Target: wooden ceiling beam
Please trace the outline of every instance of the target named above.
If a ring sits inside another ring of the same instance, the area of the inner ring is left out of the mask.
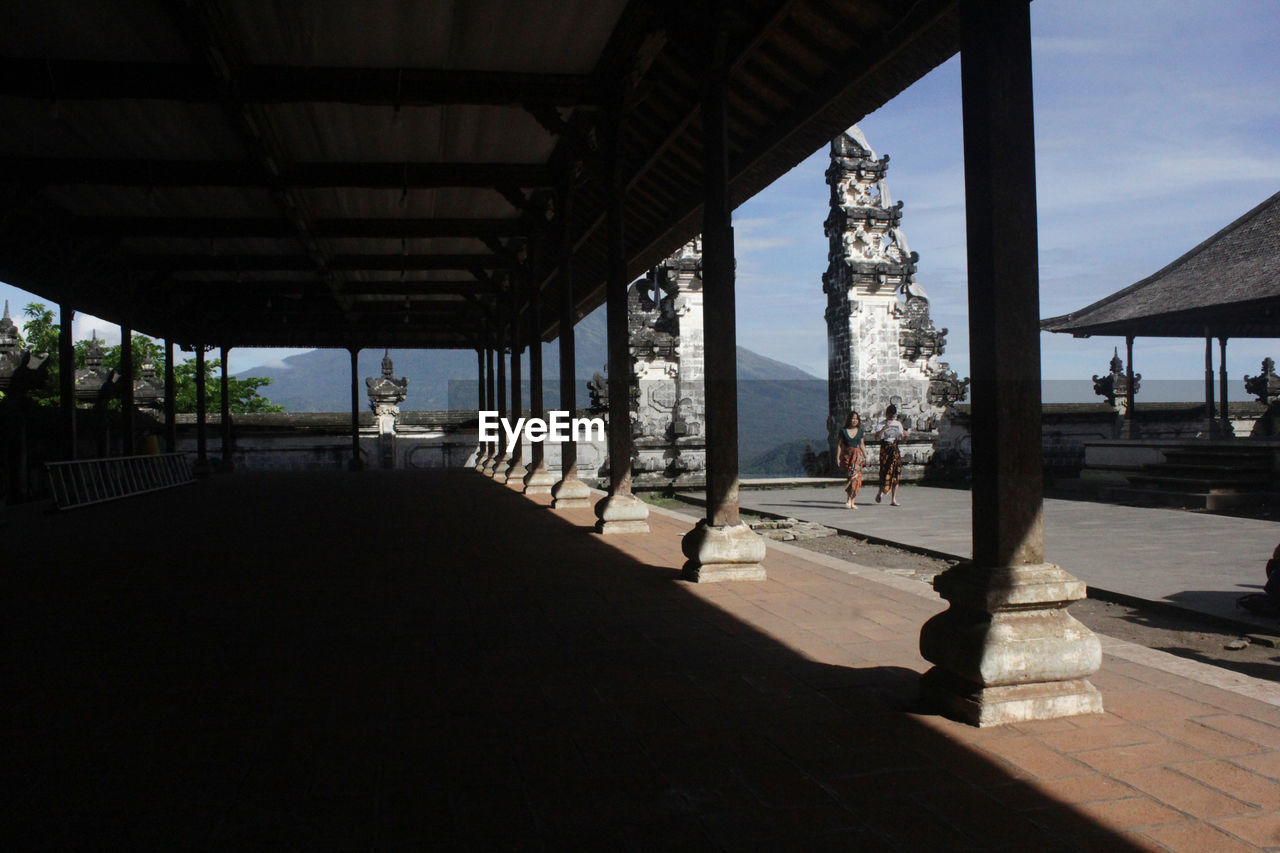
[[[283,255],[207,254],[149,254],[133,256],[127,265],[133,270],[250,272],[285,271],[309,271],[315,269],[315,261],[307,255],[299,254]],[[334,255],[329,258],[327,269],[334,272],[366,270],[382,271],[437,270],[463,270],[507,267],[513,264],[511,259],[492,254],[397,254],[356,254]]]
[[[249,162],[129,159],[0,157],[0,172],[18,177],[17,183],[44,185],[82,184],[116,186],[159,187],[217,186],[224,187],[268,187],[261,168]],[[305,188],[326,188],[341,187],[402,189],[458,187],[550,187],[554,184],[551,170],[542,164],[405,162],[306,162],[280,169],[279,182],[286,186]]]
[[[190,217],[108,217],[79,217],[69,222],[68,231],[74,235],[108,238],[150,237],[195,239],[208,238],[280,238],[294,236],[294,225],[282,218]],[[442,219],[412,218],[349,219],[318,219],[311,225],[311,233],[318,238],[471,238],[516,236],[523,233],[523,221],[517,218],[464,218]]]
[[[306,103],[339,103],[392,107],[455,105],[592,107],[601,102],[589,75],[413,68],[363,68],[276,66],[254,65],[238,70],[233,96],[240,102],[254,104]],[[194,103],[217,102],[223,97],[222,88],[210,77],[208,67],[189,63],[157,63],[21,58],[0,58],[0,94],[46,100],[167,100]]]

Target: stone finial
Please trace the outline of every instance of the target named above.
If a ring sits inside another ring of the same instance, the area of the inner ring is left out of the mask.
[[[393,378],[394,365],[387,349],[381,363],[381,376],[366,378],[367,393],[370,401],[370,407],[378,414],[398,414],[398,403],[406,399],[408,381],[405,377]]]
[[[1092,376],[1095,394],[1104,398],[1112,408],[1117,407],[1117,400],[1126,400],[1129,392],[1128,381],[1123,360],[1118,356],[1118,348],[1113,348],[1113,357],[1109,363],[1109,373],[1101,377],[1097,375]],[[1140,388],[1141,374],[1134,374],[1134,380],[1133,393],[1136,394]]]
[[[1247,393],[1254,395],[1261,404],[1270,405],[1280,397],[1280,377],[1275,374],[1275,361],[1268,356],[1261,362],[1261,373],[1257,376],[1252,377],[1244,375],[1245,386]]]

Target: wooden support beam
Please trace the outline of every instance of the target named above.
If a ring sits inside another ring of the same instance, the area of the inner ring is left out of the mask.
[[[303,103],[341,103],[393,107],[450,105],[529,106],[588,107],[600,102],[588,75],[415,68],[362,68],[278,66],[257,66],[244,68],[238,74],[235,95],[242,102],[254,104]],[[198,64],[19,58],[0,58],[0,94],[53,101],[129,99],[134,100],[169,100],[193,103],[216,102],[223,94],[205,67]]]

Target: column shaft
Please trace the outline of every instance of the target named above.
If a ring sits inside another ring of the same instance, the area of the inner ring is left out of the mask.
[[[210,474],[207,453],[207,405],[205,345],[197,344],[195,348],[196,372],[195,376],[196,394],[197,459],[195,465],[195,474],[199,477],[206,477]]]
[[[1129,439],[1137,439],[1135,375],[1133,361],[1133,352],[1134,336],[1129,334],[1126,338],[1126,374],[1127,382],[1126,405],[1127,434]]]
[[[572,227],[573,197],[571,188],[567,181],[559,189],[557,209],[559,213],[560,263],[558,278],[560,409],[568,412],[570,419],[576,415],[576,362],[573,284],[573,231]],[[552,487],[553,509],[585,507],[590,504],[590,491],[579,479],[577,461],[577,444],[570,433],[570,440],[560,443],[561,465],[561,479]]]
[[[497,380],[494,399],[500,419],[507,416],[507,359],[506,348],[509,342],[508,331],[504,323],[504,312],[500,304],[498,311],[498,325]],[[495,481],[505,484],[507,466],[505,444],[505,436],[500,428],[495,455],[486,466],[486,472],[491,474]]]
[[[233,428],[230,406],[229,367],[228,363],[229,347],[223,345],[220,349],[221,372],[220,377],[220,424],[221,460],[219,469],[224,472],[230,472],[234,470],[234,463],[232,458],[233,448]]]
[[[74,310],[69,304],[63,303],[60,307],[59,356],[59,384],[64,458],[70,460],[77,458],[76,410],[75,397],[75,355],[73,339],[73,328]]]
[[[1231,424],[1228,405],[1229,399],[1229,381],[1226,364],[1226,355],[1227,337],[1219,337],[1219,386],[1220,418],[1223,438],[1231,437],[1234,431]]]
[[[175,353],[175,347],[172,338],[165,339],[164,395],[164,411],[166,444],[167,452],[172,453],[177,452],[176,407],[176,384],[174,359]]]
[[[348,349],[350,362],[351,420],[350,428],[351,436],[351,457],[348,464],[349,471],[362,471],[364,467],[360,449],[359,426],[360,402],[359,383],[358,354],[361,348],[352,346]]]
[[[1085,585],[1056,566],[1043,563],[1038,276],[1029,4],[1015,0],[960,0],[962,77],[972,389],[973,559],[939,574],[933,586],[951,606],[924,624],[919,642],[922,655],[936,665],[921,680],[925,699],[971,724],[992,725],[1102,711],[1100,695],[1085,678],[1099,667],[1102,653],[1096,636],[1067,613],[1066,604],[1085,595]]]
[[[510,381],[511,413],[509,417],[513,424],[523,417],[522,351],[525,346],[519,301],[520,287],[513,281],[511,296],[511,374]],[[509,466],[506,471],[508,483],[522,489],[524,477],[529,472],[524,463],[522,440],[517,440],[509,455]]]
[[[688,559],[684,567],[684,578],[697,582],[728,580],[763,580],[767,576],[761,564],[766,552],[765,541],[739,520],[738,416],[737,411],[735,269],[732,209],[728,191],[729,157],[723,56],[726,34],[720,29],[710,38],[712,59],[702,98],[703,162],[703,282],[704,316],[710,320],[704,326],[704,353],[706,404],[706,488],[707,514],[682,541],[682,551]]]
[[[1205,357],[1204,361],[1205,403],[1206,418],[1211,424],[1216,416],[1214,397],[1214,380],[1213,369],[1212,336],[1206,327],[1205,334]]]
[[[620,159],[618,144],[621,116],[616,104],[603,118],[600,126],[602,155],[611,186],[606,203],[606,300],[608,356],[608,452],[610,475],[609,495],[596,504],[597,532],[604,534],[649,532],[647,506],[632,495],[633,436],[630,409],[632,370],[630,360],[627,295],[628,284],[624,226],[624,202],[625,186],[620,177]]]
[[[120,372],[122,378],[121,413],[121,451],[123,456],[131,456],[135,454],[134,429],[135,404],[134,399],[134,365],[132,341],[132,328],[123,324],[120,328],[121,334]]]

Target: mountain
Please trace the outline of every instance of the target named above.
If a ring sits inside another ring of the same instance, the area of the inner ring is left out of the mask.
[[[262,390],[264,395],[290,412],[327,411],[348,411],[350,407],[350,361],[347,351],[318,349],[286,358],[278,365],[254,367],[237,375],[268,377],[272,383]],[[395,376],[408,378],[408,397],[402,406],[405,410],[424,411],[476,408],[477,400],[477,358],[474,350],[390,350]],[[604,312],[601,308],[584,318],[575,326],[576,374],[582,380],[590,379],[594,372],[602,372],[607,361],[607,351]],[[358,359],[361,408],[366,404],[363,378],[380,375],[383,353],[372,348],[360,352]],[[554,342],[543,346],[544,376],[559,376],[559,345]],[[544,385],[548,407],[559,404],[558,383],[547,380]],[[577,392],[578,406],[585,406],[587,399],[584,380]],[[522,363],[527,399],[528,354],[526,350]]]
[[[751,468],[743,468],[742,475],[802,474],[798,460],[804,443],[826,432],[827,382],[791,365],[737,347],[739,410],[739,459],[752,461]],[[277,366],[258,366],[238,375],[271,378],[264,395],[290,412],[350,410],[350,363],[347,351],[320,349],[289,357]],[[409,379],[405,410],[475,410],[477,399],[477,360],[474,350],[393,350],[394,375]],[[580,407],[587,404],[585,381],[604,369],[607,359],[605,313],[602,307],[575,325],[576,373],[580,380],[576,398]],[[383,353],[370,349],[358,354],[360,406],[366,406],[364,378],[380,375]],[[543,345],[544,376],[557,376],[559,368],[558,343]],[[754,461],[780,445],[793,445],[800,441],[799,452],[785,452],[779,457]],[[558,382],[545,382],[546,406],[559,406]],[[527,352],[522,364],[524,376],[528,375]],[[525,378],[525,401],[529,392]]]

